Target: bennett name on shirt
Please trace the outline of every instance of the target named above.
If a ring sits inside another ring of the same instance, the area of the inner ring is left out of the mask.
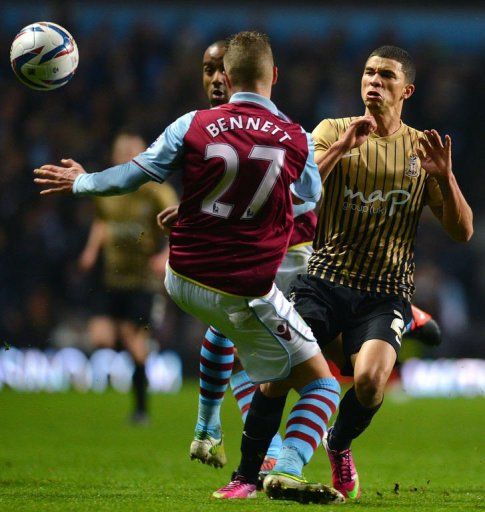
[[[238,129],[261,131],[273,135],[279,134],[277,137],[279,142],[282,142],[286,140],[293,140],[287,132],[268,120],[257,117],[246,116],[238,115],[240,116],[225,118],[223,117],[216,119],[216,121],[205,126],[205,128],[213,138],[226,131]]]

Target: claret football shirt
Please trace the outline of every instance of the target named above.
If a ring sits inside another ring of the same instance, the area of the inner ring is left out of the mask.
[[[317,202],[321,192],[321,181],[314,159],[312,138],[297,124],[292,122],[279,113],[275,105],[268,99],[253,93],[235,93],[228,104],[208,110],[197,111],[186,114],[170,125],[148,149],[133,160],[152,180],[163,181],[172,173],[178,170],[182,171],[183,189],[178,219],[171,232],[169,264],[174,271],[205,286],[231,294],[245,296],[261,296],[269,292],[277,270],[286,252],[293,225],[292,204],[290,190],[303,200]]]

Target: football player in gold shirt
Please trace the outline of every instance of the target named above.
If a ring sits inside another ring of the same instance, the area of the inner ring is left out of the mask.
[[[342,399],[338,416],[326,439],[326,446],[332,468],[334,486],[351,500],[360,496],[360,485],[350,449],[351,442],[366,429],[383,400],[385,386],[396,361],[404,329],[411,321],[410,301],[414,291],[413,278],[414,266],[413,251],[415,234],[422,209],[427,204],[453,239],[464,242],[469,240],[473,233],[472,212],[462,194],[452,171],[451,138],[446,134],[444,141],[435,130],[421,132],[404,124],[401,119],[403,105],[414,93],[415,67],[408,53],[398,47],[384,46],[372,52],[366,62],[361,82],[361,93],[365,108],[365,116],[324,120],[314,129],[315,156],[324,184],[324,190],[313,254],[309,261],[308,274],[299,278],[290,295],[298,311],[311,327],[326,355],[338,362],[343,374],[354,375],[354,385]],[[330,342],[336,338],[340,339],[340,346]]]
[[[79,261],[80,270],[87,272],[92,269],[101,253],[103,258],[102,294],[93,301],[96,315],[89,321],[88,329],[93,345],[113,347],[119,338],[132,356],[135,364],[133,383],[135,409],[132,418],[134,423],[144,423],[147,419],[146,389],[147,385],[145,362],[148,355],[149,322],[154,294],[160,289],[160,281],[163,277],[169,250],[157,226],[156,215],[159,211],[178,202],[177,195],[171,186],[165,183],[161,185],[151,182],[132,194],[112,197],[99,197],[95,199],[96,217],[91,227],[87,243]],[[137,134],[123,131],[115,139],[112,152],[112,160],[114,165],[128,161],[146,148],[144,140]]]

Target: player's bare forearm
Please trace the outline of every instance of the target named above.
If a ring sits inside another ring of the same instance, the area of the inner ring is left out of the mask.
[[[448,176],[438,179],[438,183],[443,197],[442,217],[441,222],[444,228],[455,241],[466,242],[470,240],[473,234],[473,213],[471,208],[464,197],[454,176],[451,172]]]
[[[424,130],[424,136],[419,138],[420,146],[416,149],[422,166],[428,174],[436,179],[440,188],[443,199],[443,204],[440,211],[433,210],[450,236],[457,241],[465,242],[469,240],[473,234],[473,214],[460,189],[452,171],[452,143],[450,135],[445,135],[444,143],[439,133],[434,130]]]
[[[347,150],[346,146],[339,140],[332,144],[328,150],[324,151],[315,151],[315,162],[318,167],[323,184],[324,183],[334,168],[341,159]]]

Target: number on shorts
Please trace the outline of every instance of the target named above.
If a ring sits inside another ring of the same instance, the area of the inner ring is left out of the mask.
[[[392,310],[396,316],[393,320],[390,327],[395,333],[396,331],[396,341],[400,346],[401,344],[401,340],[405,325],[403,318],[400,312],[396,310]]]
[[[221,181],[217,185],[203,200],[201,210],[205,213],[224,218],[228,218],[234,208],[233,204],[224,203],[219,200],[225,192],[229,189],[236,179],[239,168],[239,157],[235,149],[231,145],[222,143],[215,143],[206,145],[206,149],[205,160],[218,157],[223,159],[225,163],[225,171]],[[255,145],[252,148],[248,158],[260,160],[265,160],[270,162],[267,170],[257,190],[253,196],[241,219],[251,219],[258,213],[267,200],[272,191],[284,165],[285,153],[284,149],[273,147]]]

